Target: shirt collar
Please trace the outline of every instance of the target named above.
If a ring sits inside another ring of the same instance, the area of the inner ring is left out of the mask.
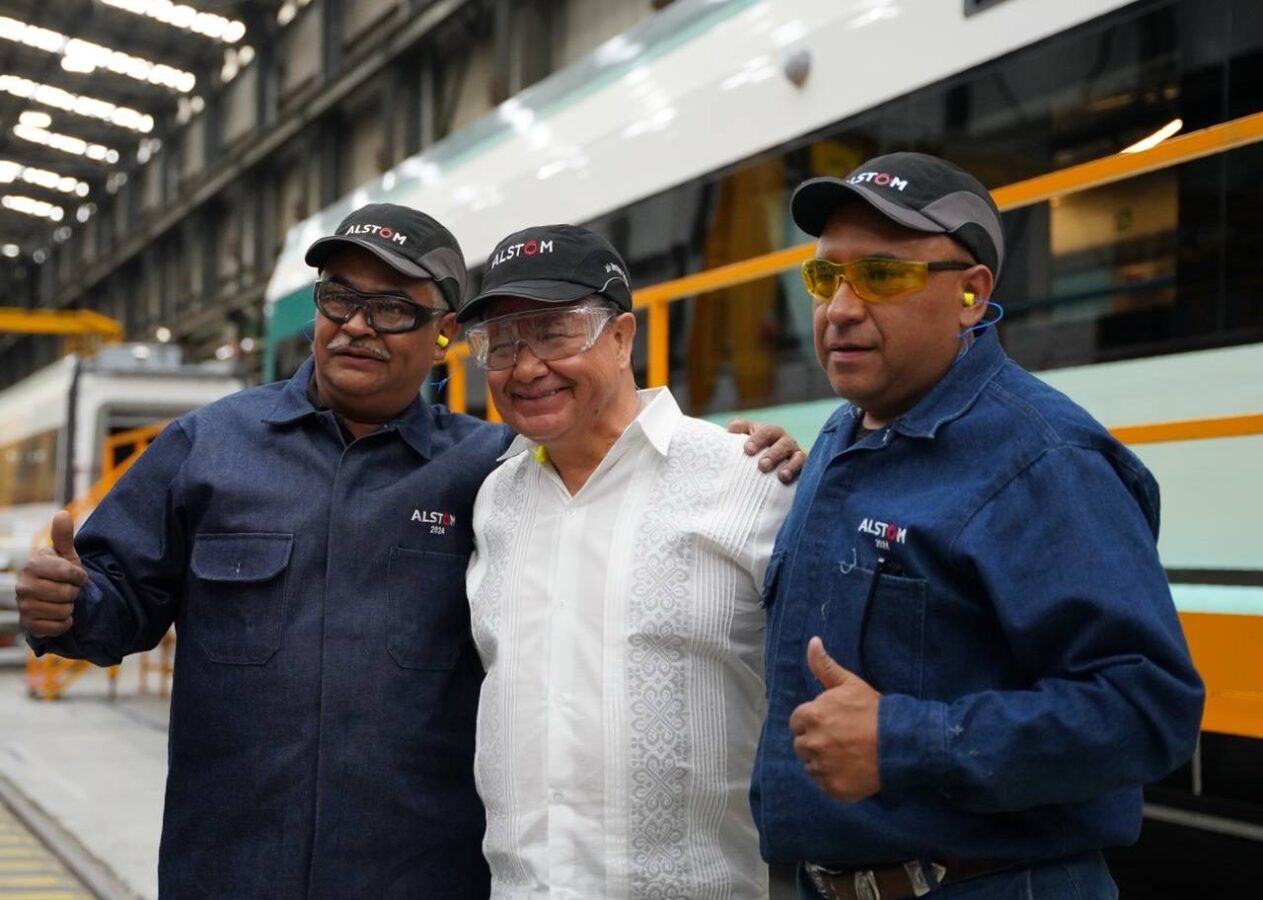
[[[894,430],[909,437],[933,438],[940,426],[964,414],[973,404],[985,386],[995,375],[1007,359],[993,329],[986,329],[975,338],[965,355],[957,360],[921,400],[892,424]]]
[[[262,421],[271,424],[286,424],[324,411],[324,407],[319,407],[313,403],[314,391],[309,392],[314,370],[314,357],[309,356],[285,385],[269,413]],[[435,426],[433,411],[427,403],[418,396],[414,398],[404,411],[386,424],[384,428],[396,430],[404,441],[426,459],[432,458],[432,436]]]
[[[672,437],[683,415],[668,388],[662,387],[637,391],[640,402],[640,407],[636,417],[623,434],[635,431],[643,434],[646,440],[663,456],[667,455]],[[517,435],[506,450],[498,459],[503,461],[521,453],[534,450],[538,443],[522,435]]]

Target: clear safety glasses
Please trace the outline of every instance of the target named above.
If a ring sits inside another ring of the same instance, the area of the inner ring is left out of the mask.
[[[537,359],[548,361],[569,357],[588,350],[596,341],[606,323],[618,314],[606,307],[577,306],[558,309],[531,310],[482,321],[466,328],[465,335],[471,356],[478,366],[491,370],[507,369],[515,364],[519,348],[525,345]]]
[[[401,294],[383,293],[364,293],[337,282],[327,281],[317,281],[314,288],[314,301],[321,314],[338,324],[344,324],[352,318],[357,310],[363,310],[368,325],[376,332],[391,334],[402,333],[414,330],[445,314],[448,310],[421,305]]]
[[[942,270],[962,270],[972,268],[976,263],[960,261],[936,261],[930,262],[881,257],[865,257],[842,263],[817,258],[809,259],[802,264],[802,277],[806,289],[817,302],[824,304],[830,303],[844,281],[859,298],[872,303],[887,302],[907,293],[924,287],[931,272]]]

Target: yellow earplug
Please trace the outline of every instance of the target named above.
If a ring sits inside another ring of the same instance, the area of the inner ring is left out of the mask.
[[[975,299],[975,294],[971,292],[963,292],[963,305],[967,307],[974,305]]]
[[[436,344],[441,348],[446,348],[450,342],[448,338],[444,335],[440,333],[436,337]]]

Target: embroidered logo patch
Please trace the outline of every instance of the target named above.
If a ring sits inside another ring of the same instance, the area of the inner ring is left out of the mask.
[[[873,518],[865,518],[859,523],[858,531],[873,537],[875,545],[880,549],[889,549],[892,543],[901,544],[906,544],[908,532],[908,528],[897,524],[884,522]]]
[[[446,512],[415,509],[410,520],[415,523],[430,525],[430,534],[444,534],[447,527],[455,524],[455,518],[453,514]]]

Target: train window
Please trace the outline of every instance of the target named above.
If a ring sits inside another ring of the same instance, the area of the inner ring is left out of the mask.
[[[56,455],[58,431],[54,429],[12,442],[0,448],[0,508],[19,504],[52,502],[56,496],[58,467]]]
[[[1228,78],[1229,72],[1263,74],[1263,20],[1245,15],[1241,0],[1142,3],[855,116],[794,143],[625,207],[588,224],[622,249],[639,287],[752,258],[805,240],[785,214],[793,186],[811,175],[844,173],[873,154],[910,148],[945,155],[978,174],[992,188],[1112,154],[1160,130],[1192,130],[1222,121],[1230,83],[1237,116],[1263,108],[1263,79]],[[1254,146],[1006,213],[1009,258],[996,295],[1009,311],[1000,331],[1013,356],[1033,370],[1104,361],[1256,340],[1263,325],[1263,221],[1260,185],[1250,175],[1263,163],[1263,148]],[[813,361],[808,310],[791,272],[671,304],[669,371],[682,401],[694,414],[815,398],[823,383],[803,371]],[[1225,25],[1248,19],[1241,29]]]

